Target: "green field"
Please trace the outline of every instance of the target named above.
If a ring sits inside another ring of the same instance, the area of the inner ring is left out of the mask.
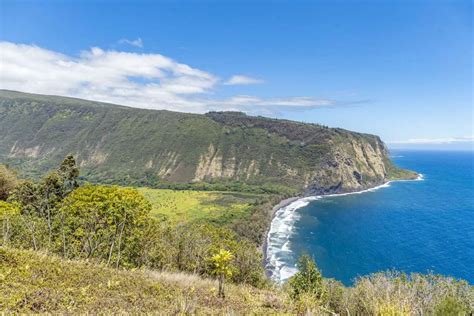
[[[138,188],[139,192],[143,194],[152,204],[152,214],[158,217],[162,216],[174,222],[181,222],[201,220],[226,224],[233,222],[235,220],[244,218],[249,215],[256,201],[265,195],[247,193],[229,192],[205,191],[181,190]]]

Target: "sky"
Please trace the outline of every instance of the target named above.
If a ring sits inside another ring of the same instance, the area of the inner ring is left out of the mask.
[[[237,110],[252,114],[316,123],[379,135],[392,148],[473,149],[473,9],[471,1],[420,1],[416,0],[374,1],[104,1],[17,1],[0,0],[0,88],[36,93],[70,96],[120,104],[136,107],[202,113],[213,110]]]

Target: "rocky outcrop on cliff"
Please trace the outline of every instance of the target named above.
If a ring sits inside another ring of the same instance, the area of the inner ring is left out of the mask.
[[[333,149],[332,160],[327,162],[317,174],[312,179],[305,191],[305,195],[314,195],[329,194],[358,191],[378,185],[382,184],[388,180],[387,168],[388,158],[388,154],[384,144],[378,138],[372,145],[368,142],[350,136],[350,141],[346,144],[341,144]]]

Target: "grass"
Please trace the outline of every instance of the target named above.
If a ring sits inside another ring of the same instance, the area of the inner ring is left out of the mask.
[[[374,316],[415,315],[471,315],[474,310],[474,287],[465,281],[430,274],[426,275],[417,274],[407,275],[395,272],[384,272],[358,278],[354,287],[345,287],[331,279],[324,280],[327,295],[326,302],[319,301],[310,295],[304,295],[296,301],[291,300],[284,289],[260,289],[244,284],[226,284],[226,296],[223,300],[217,296],[218,285],[216,280],[182,272],[155,271],[146,269],[132,270],[113,269],[86,260],[66,260],[54,255],[27,250],[21,250],[0,246],[0,314],[28,314],[37,313],[60,314],[106,314],[215,315],[286,315],[367,315]]]
[[[224,224],[229,224],[237,220],[245,218],[249,216],[254,205],[257,200],[265,195],[247,193],[206,191],[181,190],[138,188],[139,192],[143,194],[152,204],[152,214],[157,217],[162,216],[173,222],[180,222],[204,220],[208,222],[216,222]]]
[[[93,314],[151,313],[158,314],[246,314],[251,313],[264,314],[287,311],[285,304],[285,296],[268,290],[261,290],[245,285],[235,285],[229,284],[226,288],[226,299],[217,298],[217,282],[212,279],[205,279],[193,274],[149,271],[145,270],[129,271],[112,269],[85,261],[75,261],[65,260],[58,257],[36,252],[0,247],[0,312],[11,313]]]

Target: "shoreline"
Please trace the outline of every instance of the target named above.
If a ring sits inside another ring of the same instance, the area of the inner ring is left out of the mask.
[[[276,212],[281,209],[302,198],[304,197],[300,195],[301,196],[297,196],[288,198],[282,200],[277,204],[272,207],[271,214],[271,219],[269,224],[267,228],[266,227],[265,237],[264,241],[262,245],[263,258],[263,262],[265,270],[265,274],[267,274],[266,263],[267,265],[267,258],[268,238],[271,227],[271,225],[274,219]]]
[[[417,174],[417,178],[411,179],[403,179],[391,180],[387,181],[382,184],[371,187],[357,191],[352,191],[337,193],[314,195],[310,196],[306,196],[302,195],[285,199],[281,201],[272,208],[272,213],[271,220],[269,226],[266,231],[266,237],[264,242],[262,246],[263,248],[263,259],[265,274],[270,277],[273,275],[276,266],[268,267],[268,265],[272,263],[270,262],[271,258],[268,257],[268,249],[270,238],[270,234],[274,220],[278,211],[288,206],[297,201],[308,202],[320,199],[326,197],[332,197],[359,194],[376,191],[382,188],[389,187],[391,182],[419,181],[425,180],[423,174]],[[291,235],[291,229],[287,236],[288,239]],[[302,206],[294,208],[293,212],[295,211]],[[282,281],[281,274],[278,280]],[[292,228],[294,223],[291,223]],[[286,243],[282,247],[284,247]]]

